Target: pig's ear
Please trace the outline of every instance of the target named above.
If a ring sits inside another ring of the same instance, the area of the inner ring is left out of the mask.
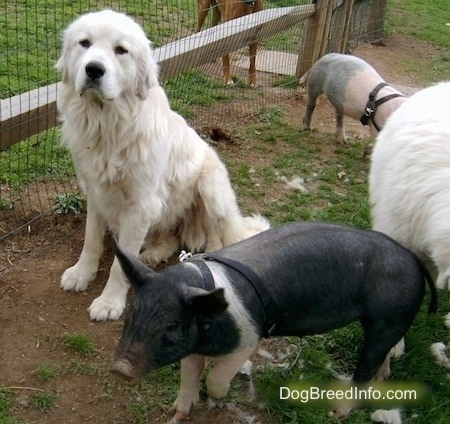
[[[209,292],[200,288],[188,287],[185,299],[186,304],[189,308],[195,314],[209,315],[210,314],[218,314],[222,312],[227,308],[228,304],[224,297],[224,288],[218,288]]]
[[[120,263],[122,269],[126,277],[130,283],[135,289],[144,286],[147,281],[148,283],[149,276],[154,272],[149,268],[138,258],[132,255],[127,253],[121,249],[118,245],[116,240],[114,238],[114,252]]]

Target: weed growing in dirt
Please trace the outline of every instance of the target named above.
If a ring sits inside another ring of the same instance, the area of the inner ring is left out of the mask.
[[[12,208],[12,206],[10,202],[4,199],[0,199],[0,210],[4,210],[4,211],[8,210]]]
[[[74,353],[78,353],[87,356],[92,355],[97,351],[89,337],[83,334],[77,334],[63,333],[62,338],[63,344],[66,349]]]
[[[37,368],[36,373],[38,379],[44,382],[50,380],[55,377],[58,373],[58,372],[57,368],[53,365],[49,364],[42,364]]]
[[[99,365],[80,360],[74,360],[69,366],[68,371],[74,374],[79,375],[101,375],[103,368]],[[86,349],[84,346],[81,350],[84,355],[91,355],[86,353],[85,354],[85,350],[90,351],[90,348]],[[79,351],[78,345],[75,350]],[[96,352],[94,350],[92,353]]]
[[[79,193],[71,193],[59,194],[55,195],[55,204],[54,209],[57,214],[65,215],[66,214],[78,214],[82,211],[84,204],[84,199]]]
[[[43,412],[50,410],[54,405],[56,401],[56,396],[52,394],[46,393],[35,393],[31,398],[31,405],[35,408]]]

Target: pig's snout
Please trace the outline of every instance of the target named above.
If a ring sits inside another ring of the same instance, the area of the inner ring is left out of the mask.
[[[139,379],[131,363],[126,359],[118,359],[113,362],[110,368],[110,374],[116,378],[122,383],[132,386],[137,384]]]

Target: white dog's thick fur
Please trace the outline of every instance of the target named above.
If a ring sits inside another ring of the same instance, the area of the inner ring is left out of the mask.
[[[432,273],[437,288],[450,288],[450,106],[450,82],[444,82],[418,92],[409,99],[392,114],[377,139],[373,150],[369,186],[372,221],[372,228],[387,234],[422,257]]]
[[[194,251],[212,251],[246,238],[268,228],[268,222],[260,216],[244,217],[240,213],[227,171],[214,150],[201,139],[182,117],[171,110],[165,93],[158,83],[158,67],[154,59],[150,44],[143,31],[129,16],[112,11],[104,11],[85,15],[73,22],[64,33],[62,54],[56,66],[62,72],[62,84],[58,100],[58,108],[62,122],[62,140],[72,154],[79,182],[87,197],[87,219],[84,245],[78,262],[64,272],[60,285],[66,290],[85,290],[96,275],[103,248],[103,239],[107,227],[114,233],[123,249],[135,255],[145,246],[144,259],[153,264],[166,260],[183,245]],[[116,258],[102,295],[94,300],[89,309],[90,317],[95,320],[118,319],[125,307],[128,287]]]

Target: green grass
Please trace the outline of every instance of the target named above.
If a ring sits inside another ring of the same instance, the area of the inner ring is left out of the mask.
[[[64,346],[69,352],[81,354],[87,356],[93,355],[96,351],[96,349],[89,337],[83,334],[76,334],[64,333],[61,337]]]
[[[450,21],[450,8],[447,0],[436,0],[432,1],[424,0],[393,0],[388,3],[388,27],[401,34],[408,35],[448,49],[450,48],[450,29],[447,25]],[[447,61],[450,60],[447,55]]]
[[[74,171],[73,165],[69,154],[67,150],[59,144],[56,129],[50,129],[28,139],[16,144],[9,149],[0,153],[0,183],[5,183],[14,190],[32,182],[49,179],[66,179],[74,176]]]
[[[94,2],[86,0],[74,1],[55,0],[54,2],[17,0],[0,3],[0,51],[4,53],[0,66],[0,98],[6,98],[58,81],[59,75],[53,67],[61,47],[61,32],[76,16],[86,12],[110,8],[130,14],[140,23],[156,47],[192,33],[196,25],[196,2],[188,0],[169,0],[162,2],[155,0],[140,2],[128,0],[120,2],[112,1]]]
[[[274,224],[301,220],[337,222],[370,229],[367,183],[369,163],[363,156],[365,142],[356,139],[344,146],[335,147],[333,135],[302,131],[299,126],[288,123],[283,104],[261,107],[254,117],[256,122],[234,129],[239,146],[218,146],[218,151],[227,166],[241,206],[246,213],[261,212]],[[294,406],[278,399],[278,387],[299,379],[322,380],[334,379],[336,374],[352,374],[361,341],[361,330],[357,324],[324,335],[287,340],[298,347],[286,358],[288,370],[265,364],[254,373],[257,396],[256,402],[248,402],[242,394],[242,385],[237,379],[233,381],[228,399],[253,407],[262,403],[269,422],[319,424],[336,423],[324,410]],[[16,52],[7,54],[6,60],[0,62],[0,97],[7,97],[57,80],[58,76],[52,68],[60,47],[59,31],[77,14],[88,10],[88,1],[64,2],[60,0],[52,3],[19,1],[2,3],[0,7],[0,52],[19,45]],[[394,380],[423,382],[432,394],[426,405],[404,410],[405,424],[438,423],[450,422],[448,371],[432,362],[428,347],[435,341],[448,342],[448,331],[442,326],[442,318],[448,311],[450,296],[448,292],[441,292],[438,316],[426,315],[427,300],[406,338],[407,352],[403,357],[392,361],[392,376]],[[395,0],[388,3],[388,33],[393,31],[421,39],[442,47],[442,53],[430,63],[410,63],[411,68],[429,82],[448,75],[450,39],[446,22],[450,22],[448,0],[429,1]],[[27,140],[0,154],[0,182],[16,190],[32,181],[73,177],[74,171],[68,152],[58,145],[57,134],[51,130]],[[38,381],[51,387],[54,380],[68,374],[83,376],[102,381],[101,399],[115,400],[118,391],[107,376],[107,364],[98,362],[96,346],[87,335],[64,333],[59,340],[69,358],[69,365],[41,364],[36,371]],[[149,2],[120,2],[122,10],[136,16],[157,46],[172,40],[175,33],[187,35],[195,28],[196,6],[193,0],[169,0],[164,3],[154,0]],[[179,382],[179,365],[172,365],[153,373],[142,381],[137,389],[121,389],[122,399],[132,422],[145,423],[154,409],[167,409],[175,398]],[[218,81],[211,81],[197,71],[185,73],[163,84],[173,107],[189,119],[195,117],[195,105],[212,106],[218,102],[229,102],[235,93]],[[19,423],[12,415],[15,392],[0,387],[0,424]],[[32,408],[51,413],[57,398],[46,390],[30,396]],[[268,48],[281,48],[296,53],[297,46],[290,32],[263,44]],[[68,193],[57,198],[57,209],[63,212],[78,210],[80,205],[76,194]],[[354,411],[346,424],[367,423],[373,407]],[[308,192],[288,188],[286,182],[296,177],[303,178]],[[294,0],[267,0],[266,7],[295,5],[307,2]],[[11,205],[9,199],[0,199],[0,209],[8,209]],[[295,85],[291,78],[281,78],[279,85]],[[23,34],[32,34],[31,42]],[[108,7],[114,2],[102,2]]]
[[[162,84],[170,100],[171,108],[183,115],[186,119],[194,117],[190,108],[195,105],[202,106],[209,106],[218,101],[225,101],[230,99],[230,95],[224,87],[223,83],[219,81],[207,79],[200,71],[190,71],[179,75],[167,81]]]
[[[58,369],[55,366],[51,364],[46,363],[39,366],[36,371],[36,374],[39,380],[43,382],[48,381],[55,377],[58,373]]]
[[[18,424],[18,421],[9,414],[9,407],[10,409],[12,395],[10,391],[6,390],[4,390],[0,388],[0,423],[3,424]]]
[[[385,27],[388,34],[393,32],[425,41],[435,46],[440,46],[441,48],[436,54],[427,56],[427,60],[418,60],[412,59],[401,65],[408,75],[415,76],[418,84],[429,85],[430,83],[449,79],[450,61],[450,28],[448,24],[450,21],[450,8],[447,0],[439,0],[430,2],[426,0],[394,0],[388,3],[386,22]]]
[[[76,375],[87,375],[92,376],[101,375],[104,371],[102,367],[95,363],[89,363],[84,359],[82,360],[79,359],[72,361],[68,369],[68,373],[69,372]],[[81,349],[84,356],[86,356],[86,353],[84,353],[84,349]],[[80,350],[78,347],[76,350]]]
[[[50,410],[54,405],[56,401],[56,396],[52,394],[48,393],[35,393],[31,398],[31,405],[36,409],[42,412],[46,412]]]

